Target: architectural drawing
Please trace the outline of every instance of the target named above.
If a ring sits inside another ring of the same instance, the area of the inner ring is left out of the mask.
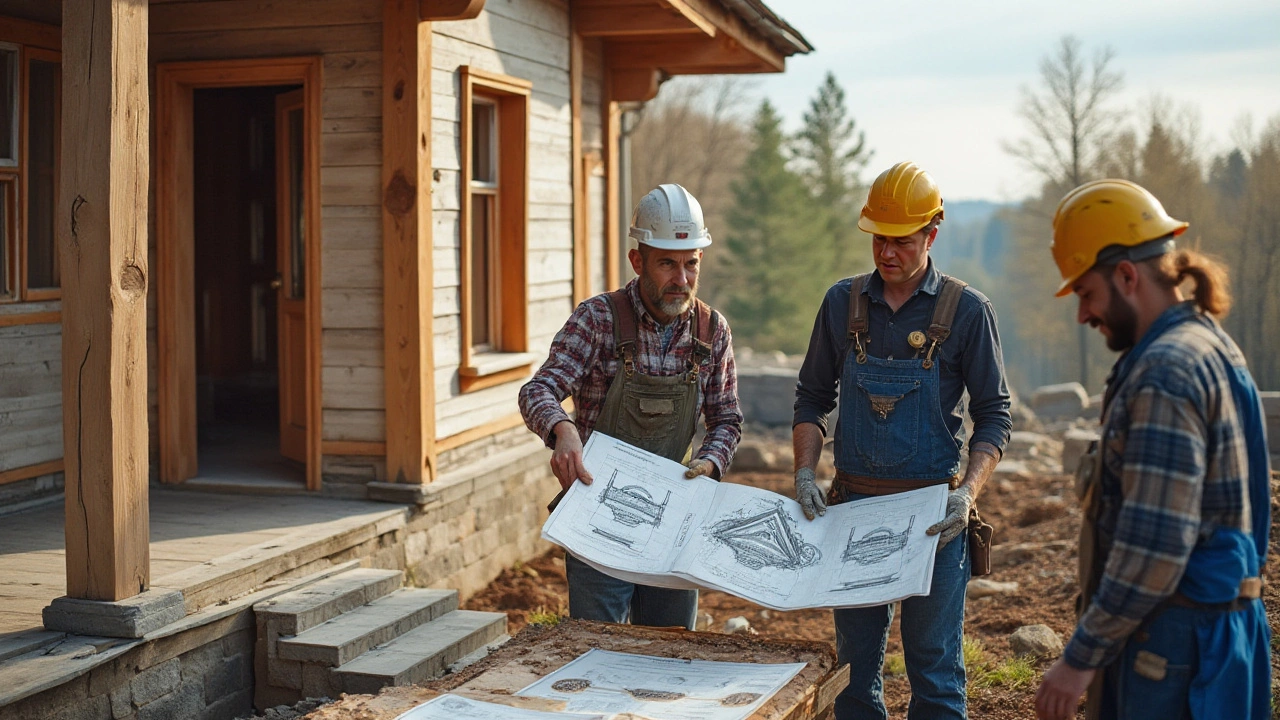
[[[592,532],[607,540],[634,550],[638,542],[645,542],[651,537],[653,529],[660,527],[665,509],[671,498],[671,491],[666,491],[661,502],[655,502],[653,493],[638,484],[618,485],[619,470],[614,469],[604,489],[596,496],[601,509],[592,517]]]
[[[782,664],[764,664],[721,662],[647,656],[593,649],[520,691],[516,695],[546,698],[565,701],[568,712],[632,713],[642,717],[659,717],[671,720],[743,720],[785,685],[804,667],[804,663]]]
[[[821,559],[821,553],[816,546],[805,541],[795,528],[795,523],[782,508],[782,503],[778,502],[769,510],[748,516],[740,512],[716,522],[708,531],[708,536],[731,550],[737,563],[753,570],[769,567],[791,570],[798,570],[813,565]]]
[[[896,532],[887,525],[882,525],[858,537],[858,526],[852,527],[841,559],[846,567],[851,564],[859,566],[856,573],[841,572],[841,582],[832,591],[853,590],[890,584],[900,579],[903,563],[903,553],[917,516],[911,515],[904,530]]]
[[[807,521],[795,500],[757,488],[703,478],[684,479],[685,466],[595,432],[586,445],[583,464],[599,480],[591,485],[573,484],[543,528],[543,538],[562,546],[599,571],[630,582],[674,588],[699,587],[727,592],[773,609],[872,606],[930,592],[937,536],[927,536],[922,529],[944,517],[948,489],[942,485],[831,506],[823,517]],[[666,691],[672,688],[629,681],[613,687]],[[722,698],[731,693],[723,692],[708,697]]]
[[[395,720],[551,720],[571,718],[575,720],[603,720],[606,715],[596,714],[572,714],[526,709],[492,703],[452,694],[446,694],[437,697],[398,716]]]

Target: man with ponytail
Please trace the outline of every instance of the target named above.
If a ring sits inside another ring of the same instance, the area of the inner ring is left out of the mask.
[[[1198,252],[1177,249],[1175,239],[1189,224],[1172,219],[1149,191],[1124,180],[1100,180],[1080,186],[1064,197],[1054,217],[1052,254],[1063,278],[1057,295],[1077,295],[1077,321],[1098,328],[1111,349],[1122,352],[1107,381],[1100,440],[1078,468],[1076,487],[1084,509],[1080,550],[1080,620],[1061,657],[1045,674],[1034,703],[1040,720],[1074,719],[1080,696],[1088,689],[1087,718],[1162,718],[1270,718],[1270,633],[1260,595],[1270,525],[1269,462],[1259,395],[1238,347],[1216,322],[1231,306],[1224,266]],[[1192,300],[1182,298],[1183,283],[1194,283]]]

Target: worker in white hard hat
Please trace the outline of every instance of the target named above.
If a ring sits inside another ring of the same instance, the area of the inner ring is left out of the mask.
[[[703,251],[712,242],[698,201],[679,184],[662,184],[643,197],[635,209],[628,235],[638,243],[627,255],[637,276],[622,289],[594,296],[579,305],[553,340],[547,360],[520,392],[519,403],[526,425],[554,450],[550,463],[563,493],[576,481],[589,484],[594,480],[583,464],[583,445],[595,430],[688,466],[687,478],[706,476],[718,479],[728,466],[741,437],[742,416],[738,402],[730,329],[723,316],[696,298]],[[610,577],[568,553],[566,563],[571,618],[662,627],[681,626],[694,629],[698,591],[640,585]],[[692,443],[699,415],[705,422],[706,436],[695,450]],[[577,419],[570,419],[560,403],[572,396]]]

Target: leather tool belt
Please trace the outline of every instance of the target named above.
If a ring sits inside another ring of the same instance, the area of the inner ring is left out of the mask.
[[[1191,599],[1180,593],[1176,593],[1167,600],[1169,605],[1187,608],[1216,611],[1233,612],[1244,609],[1249,606],[1252,601],[1261,597],[1262,581],[1260,577],[1250,577],[1242,580],[1240,584],[1237,597],[1233,600],[1222,603],[1202,603]]]

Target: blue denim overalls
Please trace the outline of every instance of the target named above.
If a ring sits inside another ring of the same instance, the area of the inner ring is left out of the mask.
[[[870,275],[853,278],[849,314],[850,347],[841,372],[835,460],[839,473],[889,485],[896,481],[913,481],[912,487],[951,481],[959,471],[960,445],[944,424],[939,392],[940,374],[934,351],[949,336],[951,321],[965,284],[945,275],[925,343],[913,342],[924,358],[882,359],[866,355],[863,338],[868,328],[868,302],[864,293]],[[912,687],[909,718],[965,718],[965,673],[961,650],[965,591],[970,572],[966,549],[967,533],[963,533],[937,553],[930,595],[903,599],[901,628],[906,669]],[[837,720],[881,720],[888,717],[883,702],[882,669],[893,605],[866,608],[836,609],[834,614],[839,660],[850,664],[850,684],[836,699]],[[830,505],[868,497],[842,488],[838,480],[828,498]]]

